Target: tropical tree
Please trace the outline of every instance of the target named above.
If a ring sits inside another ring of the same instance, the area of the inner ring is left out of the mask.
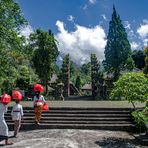
[[[76,82],[77,76],[80,76],[81,80],[81,85],[85,85],[87,83],[91,83],[91,66],[90,62],[82,65],[82,66],[77,65],[73,62],[71,60],[70,69],[70,79],[74,84]]]
[[[86,85],[84,84],[89,83],[90,85],[91,81],[91,62],[89,62],[84,64],[80,67],[80,71],[79,74],[81,78],[82,85]]]
[[[126,61],[125,65],[124,66],[125,70],[132,71],[134,69],[135,65],[134,61],[133,61],[132,57],[129,57]]]
[[[134,50],[132,53],[132,58],[134,61],[136,69],[137,68],[142,70],[143,69],[145,65],[145,60],[144,62],[145,57],[144,52],[143,50]]]
[[[111,93],[111,99],[118,100],[127,100],[133,104],[134,106],[134,102],[138,101],[139,102],[144,102],[148,101],[148,78],[145,77],[143,73],[137,72],[132,72],[128,73],[124,73],[123,75],[121,75],[118,81],[114,83],[114,87]]]
[[[70,57],[68,53],[64,58],[63,61],[62,65],[61,70],[60,78],[62,82],[64,85],[64,92],[63,93],[65,97],[68,97],[70,94]]]
[[[80,91],[81,86],[82,84],[80,76],[77,76],[75,84],[76,88]]]
[[[20,88],[23,90],[27,91],[30,86],[34,86],[32,85],[35,84],[38,80],[39,82],[38,77],[35,73],[33,69],[27,65],[21,65],[19,68],[19,72],[20,72],[16,81],[15,87]]]
[[[19,72],[18,71],[17,67],[21,64],[22,64],[24,59],[23,50],[23,38],[19,36],[18,31],[21,25],[24,25],[26,22],[23,16],[20,8],[18,4],[13,0],[1,0],[0,3],[0,66],[0,86],[2,89],[2,91],[8,91],[12,86],[16,79]]]
[[[130,57],[131,53],[131,49],[130,44],[127,38],[127,35],[125,29],[122,24],[122,22],[119,15],[117,13],[115,7],[113,7],[112,19],[111,20],[109,23],[109,30],[107,38],[107,43],[105,49],[105,59],[104,64],[107,71],[110,71],[114,73],[114,76],[115,80],[117,79],[120,73],[120,69],[121,71],[124,67],[128,58]]]
[[[84,64],[81,66],[81,72],[87,75],[90,75],[91,73],[91,63],[89,62]]]
[[[30,47],[32,48],[33,52],[32,62],[36,72],[38,75],[41,81],[46,87],[46,94],[48,90],[48,82],[50,79],[52,75],[54,70],[54,66],[56,61],[56,59],[59,53],[55,41],[53,34],[50,33],[52,32],[45,32],[40,29],[37,29],[35,33],[31,34],[30,39]]]
[[[5,47],[5,49],[21,49],[18,47],[22,47],[21,40],[22,42],[21,37],[18,37],[18,34],[17,30],[19,30],[20,26],[21,26],[26,23],[26,22],[24,18],[20,8],[18,4],[13,0],[1,0],[0,3],[0,43],[1,47]]]

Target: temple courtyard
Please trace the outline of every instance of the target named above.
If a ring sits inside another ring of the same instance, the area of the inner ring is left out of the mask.
[[[145,148],[148,146],[144,146],[140,145],[139,141],[137,141],[133,132],[132,133],[124,131],[112,130],[104,130],[92,129],[88,130],[87,128],[83,129],[68,129],[70,128],[60,129],[53,128],[49,129],[42,129],[36,128],[37,127],[33,124],[32,124],[33,128],[29,127],[31,128],[27,130],[25,128],[20,131],[19,136],[20,137],[16,138],[12,137],[13,133],[13,131],[9,131],[10,140],[14,142],[15,143],[11,146],[4,146],[4,141],[0,141],[0,147],[13,148]],[[48,114],[52,116],[52,112],[54,112],[53,108],[77,108],[78,110],[84,108],[91,108],[93,111],[93,108],[103,109],[108,108],[106,109],[115,108],[133,108],[133,106],[126,101],[122,101],[118,102],[114,101],[113,102],[109,101],[49,101],[48,104],[50,109]],[[33,113],[29,108],[28,112],[27,110],[28,109],[24,107],[32,107],[32,102],[28,101],[26,102],[22,102],[24,109],[25,114],[28,114],[29,109],[31,114],[33,119]],[[137,107],[142,107],[146,104],[136,104]],[[40,127],[41,126],[43,126],[44,122],[44,114],[42,120]],[[12,106],[14,104],[13,102],[8,106]],[[25,126],[23,121],[22,126],[23,127]],[[10,110],[9,113],[10,115]]]
[[[16,148],[146,148],[146,146],[143,146],[138,143],[135,139],[134,135],[131,134],[126,132],[116,131],[96,130],[88,130],[68,129],[47,129],[45,130],[39,130],[25,131],[21,131],[18,138],[11,138],[11,135],[13,135],[13,132],[10,132],[10,138],[14,143],[14,145],[10,146],[5,146],[3,147]],[[3,146],[2,142],[0,142],[0,146]]]

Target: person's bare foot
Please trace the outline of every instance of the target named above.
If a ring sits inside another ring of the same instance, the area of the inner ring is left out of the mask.
[[[7,141],[6,140],[5,145],[13,145],[13,142],[9,141]]]

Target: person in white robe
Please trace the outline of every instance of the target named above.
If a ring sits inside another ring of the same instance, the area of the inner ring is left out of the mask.
[[[10,145],[14,143],[12,141],[11,143],[8,139],[8,127],[5,121],[4,115],[7,111],[7,107],[6,104],[0,102],[0,138],[1,140],[5,140],[5,145]]]
[[[22,105],[21,105],[19,100],[14,101],[17,103],[13,106],[11,113],[12,119],[14,122],[14,137],[17,137],[18,135],[19,129],[20,131],[21,124],[21,120],[24,114],[23,113],[23,109]]]

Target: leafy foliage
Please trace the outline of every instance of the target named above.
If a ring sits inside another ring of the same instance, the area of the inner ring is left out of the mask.
[[[18,4],[13,1],[15,0],[1,0],[0,3],[0,45],[6,49],[18,49],[18,51],[20,46],[21,48],[21,39],[22,38],[18,37],[18,33],[17,31],[21,25],[25,24],[26,22],[23,16],[20,8]]]
[[[141,110],[137,110],[133,112],[132,111],[132,115],[134,118],[138,128],[140,129],[140,133],[141,131],[141,129],[145,127],[146,124],[148,124],[148,108],[143,109],[145,110],[139,111]]]
[[[80,76],[77,76],[75,84],[76,88],[80,91],[80,89],[82,84],[80,83],[82,83],[81,80]]]
[[[144,51],[140,50],[134,50],[132,53],[132,58],[134,61],[136,69],[137,68],[142,70],[144,68],[145,64],[144,57],[145,59]]]
[[[1,63],[0,70],[0,85],[3,91],[9,92],[14,86],[14,84],[19,74],[19,70],[18,67],[22,64],[24,64],[26,60],[23,53],[24,46],[23,45],[23,38],[19,36],[18,31],[21,25],[25,24],[26,22],[21,12],[21,10],[19,7],[19,5],[12,0],[1,0],[0,3],[0,65]]]
[[[130,57],[126,60],[125,67],[124,65],[125,70],[133,71],[132,70],[134,69],[135,65],[134,61],[133,61],[132,57]]]
[[[35,33],[31,35],[30,40],[31,40],[30,45],[33,49],[32,50],[34,51],[33,54],[32,62],[36,72],[41,80],[42,80],[42,83],[47,86],[48,83],[48,79],[49,81],[52,75],[56,59],[59,53],[56,45],[55,42],[53,35],[43,31],[41,29],[37,29]],[[46,93],[47,91],[47,87],[46,88]]]
[[[82,65],[81,68],[81,72],[87,75],[90,75],[91,73],[91,63],[89,62],[87,63]]]
[[[20,70],[20,73],[16,81],[16,87],[20,88],[27,91],[30,85],[32,85],[37,82],[39,81],[37,75],[36,75],[31,67],[24,65],[23,65],[18,68],[20,68],[19,72]]]
[[[148,78],[145,77],[143,73],[129,72],[131,73],[125,73],[120,77],[118,81],[114,83],[114,87],[111,93],[111,99],[115,99],[119,100],[124,99],[128,100],[130,102],[136,102],[134,101],[145,102],[147,99],[148,101]]]
[[[148,74],[148,46],[147,46],[144,51],[146,56],[145,59],[145,63],[144,72],[147,76]]]

